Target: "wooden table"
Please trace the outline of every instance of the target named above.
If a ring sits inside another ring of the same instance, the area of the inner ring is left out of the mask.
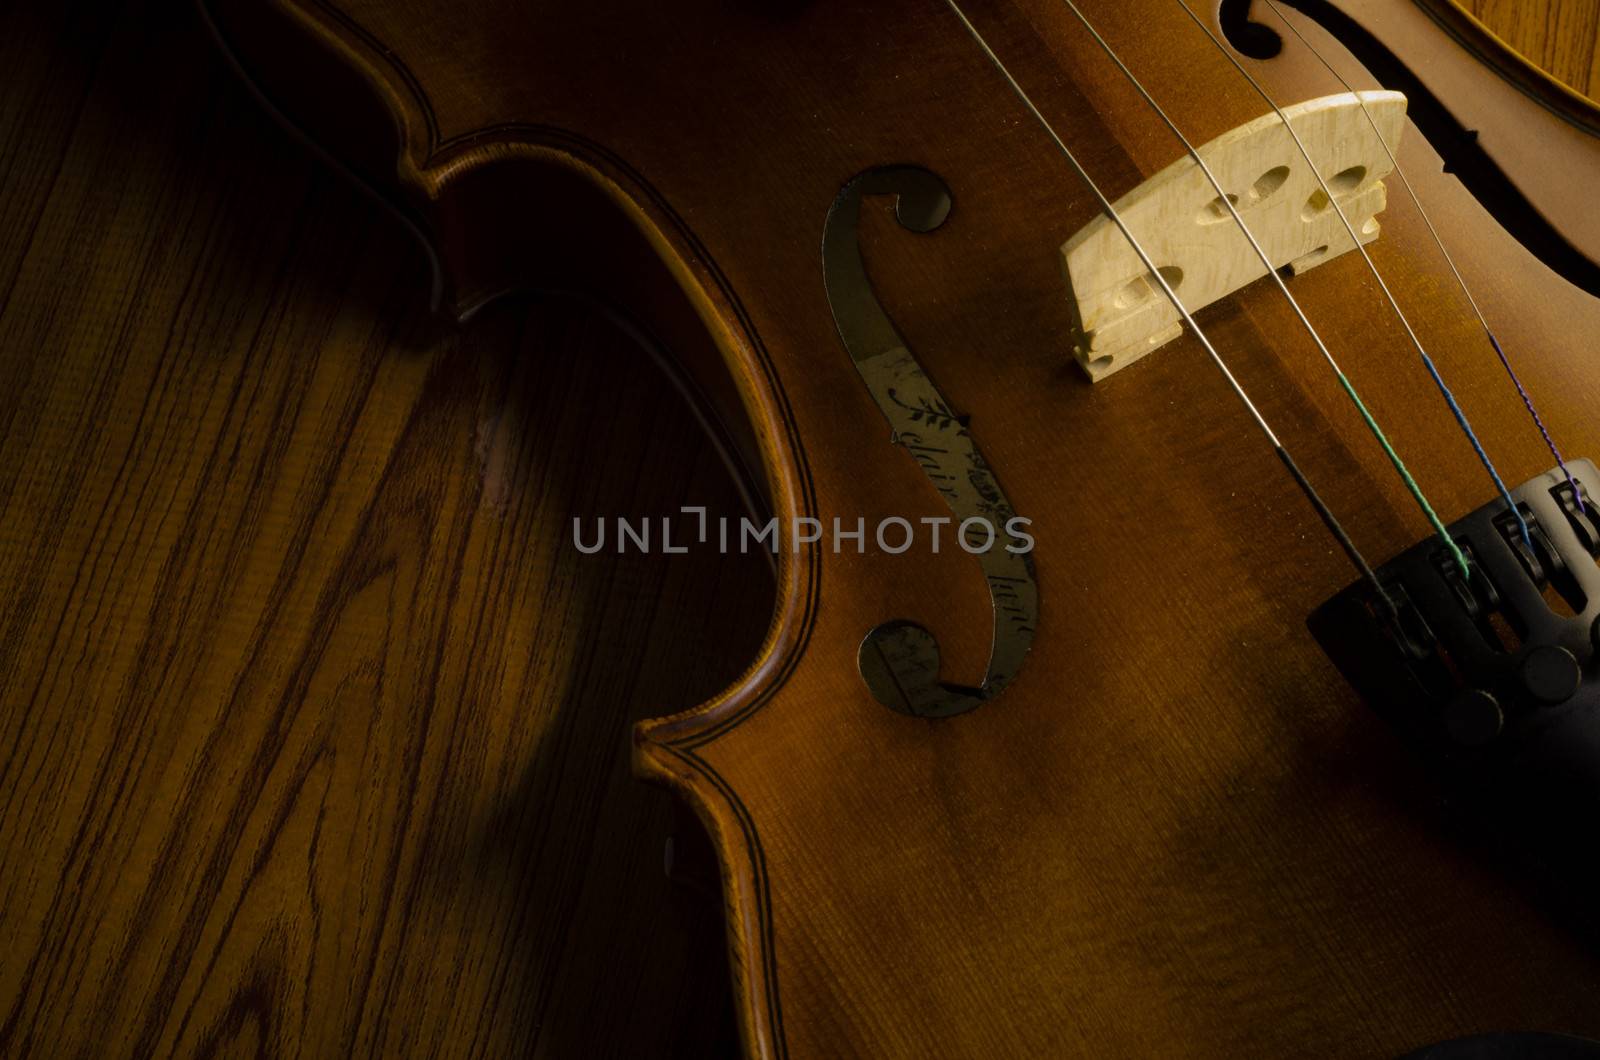
[[[629,776],[626,738],[633,719],[690,707],[730,680],[764,632],[771,578],[760,557],[580,555],[570,544],[572,517],[660,515],[688,503],[739,513],[730,479],[646,357],[595,310],[552,302],[501,305],[463,333],[428,318],[422,258],[387,217],[309,158],[235,82],[188,9],[95,3],[10,9],[0,43],[0,454],[0,1056],[223,1054],[712,1055],[735,1047],[715,876],[673,884],[662,869],[668,834],[699,835],[666,794]]]
[[[1456,0],[1509,45],[1573,89],[1594,99],[1600,99],[1600,0]]]

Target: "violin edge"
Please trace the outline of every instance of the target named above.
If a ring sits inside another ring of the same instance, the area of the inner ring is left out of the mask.
[[[698,409],[720,451],[753,460],[771,512],[786,520],[808,515],[814,507],[808,472],[775,372],[736,294],[683,221],[640,175],[600,145],[554,127],[507,126],[457,140],[441,140],[425,96],[394,55],[320,1],[278,0],[270,6],[284,21],[268,39],[300,46],[317,76],[353,78],[365,91],[361,98],[344,97],[345,113],[321,112],[322,128],[307,127],[305,113],[258,74],[237,19],[261,16],[235,0],[195,0],[202,19],[244,83],[283,125],[407,226],[429,261],[432,310],[463,324],[493,302],[521,293],[552,290],[550,263],[567,264],[568,241],[508,252],[504,236],[484,255],[470,242],[474,219],[497,210],[468,194],[485,178],[501,188],[529,178],[589,194],[583,206],[610,211],[604,226],[614,236],[621,222],[653,252],[654,276],[634,276],[617,291],[577,289],[611,308],[652,285],[659,301],[664,280],[689,304],[701,333],[684,342],[683,306],[653,306],[672,320],[646,320],[644,330],[676,353],[691,348],[700,358],[677,366],[695,382],[710,368],[720,369],[736,392],[706,395],[707,408]],[[631,764],[636,776],[671,789],[692,808],[718,852],[733,989],[743,1045],[752,1057],[785,1056],[763,854],[749,811],[697,750],[751,715],[776,694],[802,653],[815,610],[820,565],[811,549],[778,555],[776,605],[761,649],[740,677],[715,697],[684,711],[635,723],[631,736]],[[353,131],[368,133],[377,112],[386,116],[391,137],[340,139]],[[561,209],[560,229],[584,229],[582,210]],[[715,436],[732,419],[749,433],[728,443]],[[536,208],[523,216],[523,232],[559,211]],[[742,489],[752,467],[730,466]],[[518,201],[549,203],[553,197],[523,194]],[[703,363],[710,352],[720,363]]]
[[[1463,48],[1498,75],[1529,95],[1542,100],[1551,109],[1573,124],[1600,135],[1600,103],[1586,95],[1537,64],[1455,0],[1415,0],[1419,7]]]

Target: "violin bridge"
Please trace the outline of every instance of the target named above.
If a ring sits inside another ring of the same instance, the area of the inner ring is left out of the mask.
[[[1356,247],[1326,192],[1276,113],[1269,113],[1212,140],[1197,150],[1274,266],[1299,274]],[[1113,206],[1191,314],[1267,274],[1261,260],[1199,165],[1186,154],[1118,200]],[[1073,353],[1092,381],[1103,380],[1180,335],[1182,320],[1120,230],[1103,214],[1079,230],[1060,250],[1072,307]],[[1378,238],[1386,194],[1381,178],[1394,166],[1374,130],[1396,153],[1404,124],[1406,97],[1390,90],[1329,95],[1282,109],[1362,243]]]

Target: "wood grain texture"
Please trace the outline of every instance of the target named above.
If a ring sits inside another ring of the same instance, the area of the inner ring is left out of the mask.
[[[421,258],[390,220],[310,158],[259,111],[182,5],[93,3],[8,9],[0,40],[0,404],[0,1026],[0,1056],[721,1055],[732,1049],[732,1020],[714,869],[708,894],[666,880],[663,839],[698,825],[627,770],[628,725],[710,696],[753,651],[771,602],[770,574],[756,558],[580,556],[569,545],[571,516],[661,514],[687,502],[736,511],[733,487],[689,414],[630,340],[595,312],[561,303],[501,305],[463,334],[429,319]]]
[[[1524,0],[1454,0],[1513,48],[1539,67],[1577,91],[1593,99],[1600,100],[1600,0],[1549,0],[1543,3]]]

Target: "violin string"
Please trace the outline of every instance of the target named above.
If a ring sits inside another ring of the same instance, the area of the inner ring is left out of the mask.
[[[1356,89],[1283,13],[1275,0],[1265,0],[1275,15],[1346,90],[1356,94],[1362,110],[1389,159],[1396,175],[1402,183],[1483,330],[1489,342],[1518,393],[1538,431],[1572,490],[1576,504],[1582,512],[1584,501],[1551,434],[1536,408],[1532,398],[1514,369],[1420,198],[1402,168],[1393,150],[1383,136],[1365,101]]]
[[[1181,143],[1217,193],[1219,202],[1225,207],[1272,279],[1285,298],[1327,362],[1345,393],[1357,410],[1430,525],[1465,577],[1470,574],[1465,556],[1427,499],[1397,452],[1256,238],[1244,221],[1231,197],[1223,188],[1204,158],[1100,33],[1073,0],[1062,1],[1166,126]]]
[[[1266,438],[1320,519],[1372,591],[1376,600],[1390,617],[1396,613],[1395,605],[1374,571],[1336,517],[1315,489],[1161,272],[1110,201],[955,0],[945,0],[946,4],[1007,83],[1012,91],[1046,133],[1096,199],[1102,211],[1128,241],[1145,268],[1197,338],[1232,390]]]
[[[1312,173],[1401,324],[1437,388],[1518,525],[1521,536],[1529,548],[1533,547],[1526,521],[1462,409],[1411,325],[1352,225],[1329,184],[1317,168],[1303,142],[1280,107],[1249,72],[1184,0],[1175,1],[1276,114],[1293,140]],[[1459,548],[1452,552],[1461,563]]]

